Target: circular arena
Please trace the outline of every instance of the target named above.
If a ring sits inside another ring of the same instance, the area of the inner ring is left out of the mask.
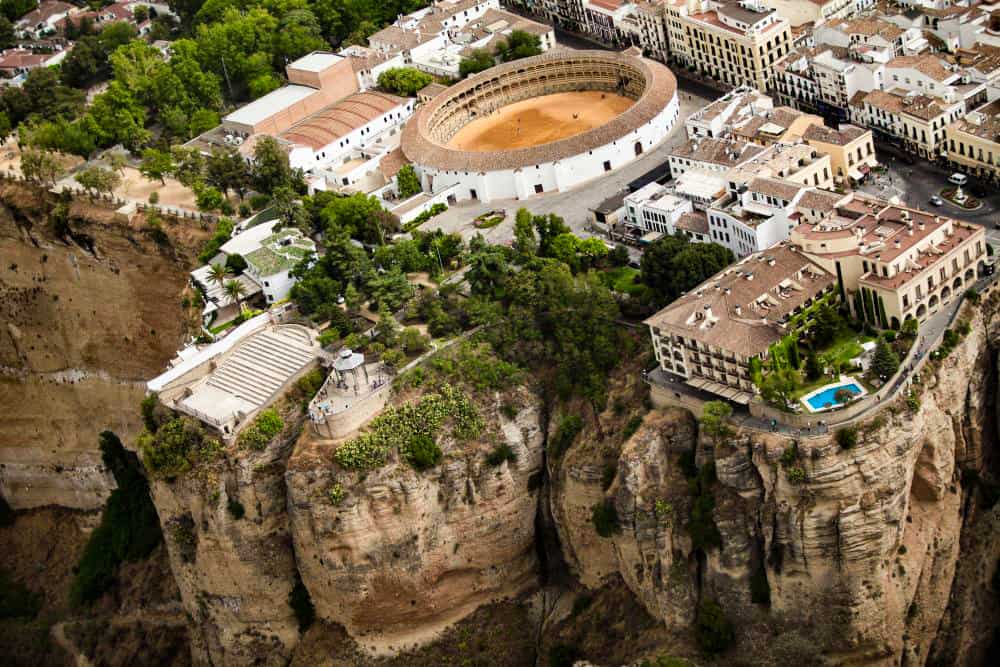
[[[402,151],[420,173],[425,192],[444,193],[451,200],[478,199],[488,202],[499,199],[522,199],[539,194],[567,190],[627,164],[665,139],[679,114],[675,77],[664,65],[638,57],[615,52],[562,50],[496,66],[450,87],[418,108],[402,134]]]

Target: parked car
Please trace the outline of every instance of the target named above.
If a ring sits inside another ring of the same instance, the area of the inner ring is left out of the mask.
[[[936,195],[932,195],[929,201],[932,205],[936,206],[940,206],[943,204],[943,200],[938,196]]]
[[[962,186],[966,184],[968,180],[967,176],[963,174],[957,172],[948,177],[948,181],[954,185],[958,186]]]

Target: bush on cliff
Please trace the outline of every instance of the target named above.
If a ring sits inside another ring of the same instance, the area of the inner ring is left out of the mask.
[[[206,438],[200,424],[192,420],[180,417],[175,417],[160,426],[155,433],[145,432],[139,436],[137,444],[146,468],[156,477],[165,478],[172,478],[184,473],[200,462],[214,460],[221,450],[221,444],[215,438]]]
[[[239,435],[237,440],[240,447],[260,451],[284,428],[284,422],[275,409],[270,408],[260,412],[252,424],[246,427]]]
[[[162,535],[156,510],[150,497],[148,483],[141,472],[135,455],[125,450],[116,435],[106,430],[100,436],[100,446],[104,463],[114,475],[117,487],[110,495],[102,515],[101,522],[91,535],[80,561],[71,587],[70,602],[75,606],[97,599],[114,585],[118,567],[124,561],[138,561],[149,555],[161,541]]]
[[[619,531],[619,520],[615,506],[611,499],[605,499],[603,502],[595,504],[592,509],[592,521],[598,534],[602,537],[609,538]]]
[[[711,655],[723,653],[731,647],[736,639],[733,627],[720,605],[714,600],[704,597],[698,608],[696,619],[696,638],[701,649]]]

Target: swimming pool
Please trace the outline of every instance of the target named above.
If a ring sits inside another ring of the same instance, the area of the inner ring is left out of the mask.
[[[849,377],[841,376],[840,381],[820,388],[801,398],[810,412],[818,412],[830,409],[841,404],[836,400],[836,395],[839,391],[844,390],[850,391],[854,398],[865,395],[866,391],[857,381]]]

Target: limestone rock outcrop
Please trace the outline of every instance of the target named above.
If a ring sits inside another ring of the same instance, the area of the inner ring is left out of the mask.
[[[315,604],[318,617],[343,625],[353,638],[372,652],[385,653],[428,641],[440,630],[490,601],[517,595],[537,585],[538,569],[534,524],[544,448],[537,403],[526,393],[525,404],[512,419],[500,414],[497,403],[485,408],[499,426],[499,441],[508,445],[517,457],[493,467],[486,462],[486,443],[461,443],[442,438],[443,462],[423,473],[398,460],[365,474],[349,473],[331,464],[335,444],[318,442],[301,443],[292,457],[286,477],[289,497],[289,516],[300,575]],[[328,492],[337,483],[343,490],[343,500],[332,502]]]
[[[618,571],[649,612],[669,625],[692,623],[697,597],[715,597],[736,621],[768,619],[777,625],[791,619],[827,658],[866,664],[925,664],[930,654],[981,658],[990,625],[975,632],[948,622],[956,604],[953,591],[962,591],[968,605],[984,605],[983,594],[955,577],[962,554],[963,531],[978,531],[976,560],[989,574],[996,565],[996,510],[984,516],[972,501],[976,487],[962,484],[963,471],[983,469],[985,453],[995,447],[996,322],[993,304],[966,311],[972,330],[946,359],[925,369],[914,391],[919,407],[901,397],[858,425],[858,445],[848,450],[839,448],[834,435],[797,438],[737,429],[731,436],[715,440],[697,432],[691,414],[679,409],[654,410],[621,450],[615,482],[604,493],[589,475],[586,446],[566,456],[560,511],[553,512],[569,554],[584,583],[591,585],[611,571]],[[716,482],[711,486],[719,545],[692,549],[691,493],[680,467],[678,452],[697,449],[697,463],[714,463]],[[617,535],[600,543],[583,508],[607,496],[614,501],[621,527]],[[752,600],[752,590],[766,579],[770,606]],[[806,474],[802,483],[787,474],[793,466]],[[953,636],[938,636],[943,623]]]

